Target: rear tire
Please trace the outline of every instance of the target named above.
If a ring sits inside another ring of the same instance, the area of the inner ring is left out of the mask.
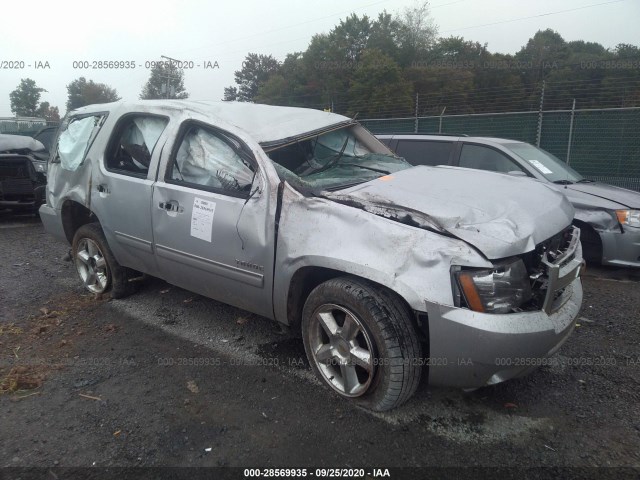
[[[92,293],[99,294],[110,292],[113,298],[122,298],[132,294],[138,289],[138,282],[129,282],[133,275],[133,270],[121,266],[115,259],[108,245],[102,229],[98,223],[90,223],[82,226],[76,231],[72,244],[72,250],[71,254],[78,273],[86,289]]]
[[[414,393],[418,386],[422,370],[421,363],[421,347],[411,319],[412,313],[400,298],[388,290],[363,280],[349,277],[340,277],[328,281],[315,288],[308,297],[303,310],[302,330],[305,349],[313,370],[321,381],[343,397],[349,398],[364,407],[376,411],[385,411],[396,407],[407,401]]]

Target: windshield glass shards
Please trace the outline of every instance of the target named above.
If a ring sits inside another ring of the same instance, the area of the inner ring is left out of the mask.
[[[385,152],[381,149],[377,152],[374,146],[368,146],[366,141],[360,138],[362,131],[358,131],[356,127],[351,126],[321,134],[271,151],[267,154],[274,163],[280,177],[288,181],[295,187],[313,190],[336,190],[372,180],[411,167],[405,160]]]

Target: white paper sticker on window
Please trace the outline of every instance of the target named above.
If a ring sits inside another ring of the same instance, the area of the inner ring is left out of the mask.
[[[190,235],[208,242],[212,242],[212,225],[216,204],[212,202],[195,197],[192,211]]]
[[[534,167],[542,173],[545,174],[550,174],[554,173],[543,164],[537,160],[533,159],[535,160],[528,160]]]

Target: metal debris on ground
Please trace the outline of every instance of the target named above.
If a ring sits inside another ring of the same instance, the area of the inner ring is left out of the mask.
[[[80,393],[79,396],[89,399],[98,401],[102,401],[103,400],[99,397],[94,396],[90,395],[88,395]]]

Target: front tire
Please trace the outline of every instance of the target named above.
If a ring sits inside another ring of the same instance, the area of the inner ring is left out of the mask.
[[[305,349],[312,368],[321,381],[343,397],[351,399],[365,408],[377,411],[385,411],[396,407],[407,401],[414,393],[419,383],[421,374],[421,347],[411,320],[412,313],[399,297],[385,289],[363,280],[347,277],[340,277],[328,281],[315,288],[308,297],[303,310],[302,330]]]
[[[132,271],[120,265],[115,259],[108,245],[102,229],[98,223],[92,223],[81,226],[75,233],[72,244],[72,258],[85,288],[91,293],[102,294],[110,291],[113,298],[121,298],[134,293],[137,288],[135,283],[129,281]]]

